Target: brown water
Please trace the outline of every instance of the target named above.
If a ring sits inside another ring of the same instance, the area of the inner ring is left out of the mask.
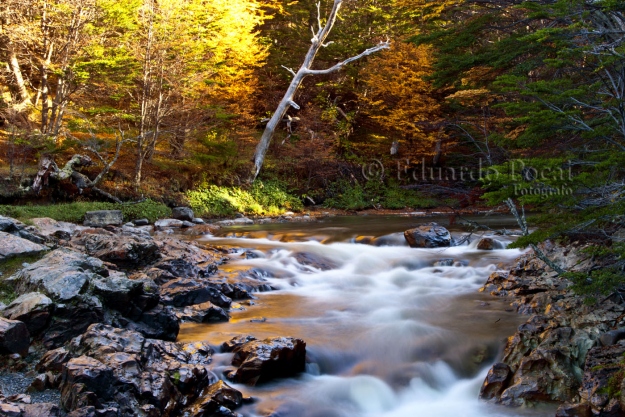
[[[553,410],[520,410],[488,405],[477,401],[477,394],[488,368],[500,355],[505,340],[525,318],[512,311],[508,302],[477,291],[491,272],[509,266],[521,252],[517,250],[480,251],[475,248],[476,240],[465,246],[443,249],[413,249],[405,246],[400,232],[424,221],[413,217],[359,217],[329,218],[321,223],[256,225],[222,230],[219,236],[201,238],[205,243],[236,248],[227,267],[232,273],[253,269],[260,271],[277,291],[257,294],[252,304],[242,303],[231,312],[232,319],[227,323],[183,325],[179,337],[181,341],[207,341],[216,347],[238,334],[251,334],[259,338],[278,336],[299,337],[307,342],[307,371],[299,377],[276,381],[259,387],[235,386],[258,400],[241,411],[246,416],[315,417],[508,416],[531,415],[553,415]],[[221,377],[229,365],[231,354],[216,354],[213,371]],[[493,217],[485,219],[494,228],[515,226],[509,218]],[[445,218],[435,219],[460,237],[463,227],[457,221],[450,226]],[[387,247],[353,243],[360,236],[379,237],[374,241]],[[436,266],[441,259],[451,259],[452,266]],[[513,238],[497,237],[505,244]]]

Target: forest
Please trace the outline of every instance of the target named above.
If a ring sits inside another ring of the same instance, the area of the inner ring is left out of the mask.
[[[166,205],[187,204],[205,215],[280,213],[309,203],[347,210],[493,206],[503,208],[506,201],[544,215],[532,221],[542,227],[519,245],[555,236],[601,241],[623,224],[625,147],[625,5],[617,0],[476,0],[454,1],[398,0],[347,0],[331,2],[264,0],[5,0],[0,8],[0,175],[0,203],[12,205],[78,201],[130,201],[145,198]],[[325,43],[320,41],[313,65],[279,118],[262,167],[254,173],[253,160],[259,139],[315,39],[337,4],[340,8]],[[377,50],[331,72],[323,71],[378,45]],[[606,256],[620,256],[624,248],[618,242]]]

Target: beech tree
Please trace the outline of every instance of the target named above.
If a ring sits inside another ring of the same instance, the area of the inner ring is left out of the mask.
[[[367,49],[358,55],[351,57],[340,62],[329,68],[320,70],[312,69],[312,65],[317,54],[321,48],[327,46],[326,39],[333,27],[337,18],[338,12],[342,4],[343,0],[334,0],[333,6],[324,26],[321,19],[320,3],[318,3],[317,24],[318,28],[312,27],[313,36],[311,40],[311,45],[306,55],[303,63],[297,72],[289,68],[284,68],[292,74],[293,78],[287,90],[274,113],[268,122],[266,127],[257,146],[253,159],[254,165],[251,181],[255,180],[261,169],[271,140],[279,123],[283,120],[286,113],[289,108],[299,109],[300,107],[294,100],[294,96],[306,76],[315,75],[323,75],[332,73],[340,70],[349,63],[384,49],[388,49],[390,45],[389,41],[381,42],[375,46]]]

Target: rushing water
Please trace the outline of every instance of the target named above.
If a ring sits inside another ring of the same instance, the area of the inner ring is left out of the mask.
[[[247,416],[300,417],[455,417],[553,415],[553,411],[510,409],[478,402],[477,394],[488,369],[500,354],[505,340],[522,320],[505,301],[477,292],[490,273],[510,265],[522,252],[511,249],[484,252],[476,249],[477,235],[469,245],[443,249],[415,249],[407,247],[400,232],[421,221],[413,217],[347,217],[306,224],[271,224],[223,230],[222,235],[201,238],[204,243],[236,248],[223,273],[233,274],[252,269],[260,271],[277,291],[256,294],[257,299],[232,309],[230,323],[188,324],[181,329],[180,341],[204,340],[216,346],[238,334],[251,334],[257,337],[288,336],[301,338],[307,342],[307,371],[299,377],[275,381],[258,387],[234,386],[258,400],[238,411]],[[230,354],[215,354],[214,371],[218,374],[229,368]],[[443,217],[437,221],[449,227],[458,238],[463,228]],[[383,246],[354,243],[357,236],[381,237],[373,242]],[[512,226],[506,218],[487,218],[492,227]],[[506,245],[510,238],[496,237]]]

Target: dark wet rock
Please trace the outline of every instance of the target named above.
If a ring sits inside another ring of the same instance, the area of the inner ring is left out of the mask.
[[[113,369],[98,360],[88,356],[82,356],[72,359],[64,366],[61,387],[61,401],[65,409],[72,410],[87,405],[94,405],[98,404],[98,400],[107,400],[111,399],[114,392],[114,384],[115,378]],[[92,399],[95,395],[95,401]]]
[[[22,412],[21,408],[16,405],[17,404],[5,403],[0,403],[0,416],[7,417],[20,417],[22,416]]]
[[[91,227],[102,227],[111,225],[118,226],[123,224],[123,213],[119,210],[99,210],[85,213],[83,225]]]
[[[27,226],[23,223],[10,217],[0,216],[0,235],[2,238],[3,244],[6,237],[3,233],[9,234],[29,241],[33,243],[42,245],[46,243],[48,239],[39,233],[39,230],[32,226]]]
[[[45,390],[47,386],[48,380],[48,379],[46,374],[38,374],[33,380],[30,385],[28,389],[28,391],[36,391],[40,392]]]
[[[160,296],[164,304],[180,307],[203,303],[208,301],[220,307],[228,308],[231,304],[231,299],[209,284],[204,283],[198,280],[186,278],[182,278],[169,281],[160,287]]]
[[[199,247],[193,243],[167,237],[157,237],[155,240],[158,246],[163,259],[155,264],[154,267],[168,272],[176,277],[190,278],[201,277],[207,277],[213,274],[217,269],[217,265],[222,262],[221,257],[214,252]]]
[[[564,403],[558,407],[555,417],[591,417],[592,413],[590,407],[586,404],[582,404],[578,403],[576,404]]]
[[[64,346],[56,349],[50,350],[45,353],[37,365],[36,369],[41,372],[46,371],[61,372],[64,364],[70,360],[72,356],[69,351],[66,350]]]
[[[55,348],[61,346],[66,342],[75,337],[83,333],[91,324],[104,321],[104,312],[102,306],[96,298],[85,298],[81,301],[63,304],[57,304],[49,326],[48,328],[44,330],[42,340],[45,347],[49,349]]]
[[[49,253],[40,260],[24,268],[11,278],[17,283],[18,292],[23,293],[34,291],[41,291],[55,301],[63,302],[76,299],[87,290],[90,280],[99,278],[103,276],[108,276],[108,271],[101,260],[80,253],[66,248],[59,248]]]
[[[176,207],[172,209],[172,217],[179,220],[192,222],[194,218],[194,213],[192,209],[188,207]]]
[[[228,321],[230,316],[221,308],[216,306],[209,302],[185,307],[176,311],[176,314],[179,319],[184,322],[193,322],[202,323]]]
[[[251,335],[240,335],[236,336],[230,340],[223,343],[221,347],[222,352],[232,352],[236,349],[249,342],[257,340],[257,338]]]
[[[0,255],[0,262],[12,258],[22,256],[28,256],[40,254],[48,250],[48,247],[17,236],[0,231]]]
[[[485,237],[485,238],[480,239],[478,243],[477,244],[477,249],[480,250],[486,250],[505,249],[504,245],[500,242],[494,239],[489,237]]]
[[[374,238],[370,243],[372,245],[377,247],[390,246],[406,246],[407,242],[403,234],[401,233],[395,233]]]
[[[611,330],[605,333],[600,337],[600,341],[603,346],[608,346],[613,345],[617,343],[621,340],[625,339],[625,328],[620,328],[615,330]]]
[[[338,264],[332,260],[318,254],[310,252],[298,252],[293,254],[293,258],[302,265],[308,266],[322,271],[330,270],[338,268]]]
[[[35,218],[30,220],[41,235],[50,239],[68,240],[72,237],[70,236],[80,227],[72,223],[59,221],[49,218]]]
[[[17,353],[24,357],[27,354],[30,343],[30,335],[26,326],[23,322],[15,320],[8,320],[0,317],[0,353],[6,354]]]
[[[198,225],[202,225],[206,223],[205,222],[202,218],[194,218],[191,220],[194,224]]]
[[[489,371],[480,391],[479,396],[481,399],[490,400],[498,398],[507,386],[512,376],[512,371],[509,366],[503,363],[495,363]]]
[[[141,218],[143,219],[132,220],[134,221],[132,223],[136,226],[146,226],[150,224],[149,220],[145,218]]]
[[[446,259],[441,259],[437,261],[434,262],[433,266],[445,266],[445,267],[449,266],[453,266],[455,261],[454,260],[453,258],[444,258]]]
[[[100,355],[117,352],[124,352],[130,354],[139,354],[142,352],[146,339],[142,334],[131,330],[117,328],[100,323],[91,325],[87,331],[77,340],[72,345],[72,354],[79,356],[86,355],[98,358]],[[58,354],[62,354],[61,350]]]
[[[231,412],[242,405],[243,401],[242,393],[226,384],[224,381],[220,380],[206,388],[201,394],[198,401],[187,410],[189,416],[203,417],[204,416],[236,416]]]
[[[145,311],[136,319],[127,324],[128,328],[138,331],[147,337],[168,340],[176,340],[180,329],[180,323],[174,311],[169,306],[163,306],[159,305],[149,310]]]
[[[82,250],[89,255],[124,268],[134,268],[146,265],[156,261],[161,258],[159,248],[155,241],[150,237],[148,233],[138,229],[124,227],[121,232],[115,233],[109,232],[103,229],[87,229],[80,232],[75,235],[72,240],[72,244],[77,248]]]
[[[144,293],[144,286],[143,282],[129,279],[122,274],[112,276],[99,278],[92,281],[92,289],[93,293],[101,298],[105,305],[116,310],[121,312],[124,316],[128,316],[133,318],[139,317],[144,310],[152,308],[156,306],[158,302],[158,296],[155,294],[151,295]]]
[[[54,307],[53,301],[42,293],[34,292],[24,294],[13,301],[2,313],[3,317],[13,320],[18,320],[25,323],[31,335],[35,335],[45,329],[49,323]]]
[[[233,381],[250,385],[255,385],[276,378],[293,376],[305,370],[306,343],[300,339],[282,337],[269,339],[251,341],[239,346],[234,349],[234,356],[231,364],[239,367],[229,376]]]
[[[412,229],[406,230],[404,234],[405,239],[412,248],[424,248],[447,247],[452,246],[453,240],[449,231],[445,228],[435,223],[429,223],[431,224],[422,225]]]

